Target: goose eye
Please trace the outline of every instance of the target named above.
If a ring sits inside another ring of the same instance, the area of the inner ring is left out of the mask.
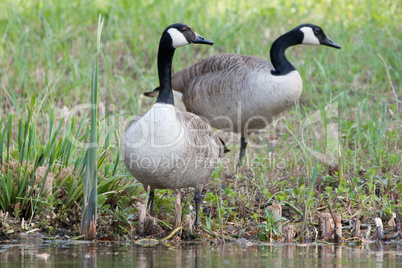
[[[187,30],[186,26],[185,28],[184,26],[181,30],[181,32],[186,32]]]
[[[317,27],[317,28],[314,29],[314,33],[317,34],[321,33],[321,29]]]

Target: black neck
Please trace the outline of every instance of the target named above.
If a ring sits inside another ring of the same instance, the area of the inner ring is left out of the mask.
[[[166,36],[167,35],[162,35],[159,46],[158,57],[158,73],[160,86],[159,95],[157,99],[156,103],[162,103],[174,105],[174,101],[173,94],[171,86],[171,70],[173,57],[175,50],[172,46],[170,37]]]
[[[288,32],[276,39],[271,47],[270,54],[270,58],[274,69],[271,73],[274,75],[285,75],[295,70],[294,66],[288,61],[285,55],[285,51],[287,48],[301,43],[303,39],[303,34],[299,31],[291,30],[293,31]]]

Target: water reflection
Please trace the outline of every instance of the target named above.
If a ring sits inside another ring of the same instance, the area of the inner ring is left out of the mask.
[[[385,266],[396,267],[402,265],[402,244],[375,244],[359,246],[320,245],[308,244],[292,244],[280,245],[264,244],[248,246],[239,246],[231,244],[225,246],[213,245],[205,242],[193,243],[159,244],[146,246],[133,244],[113,244],[59,241],[59,242],[27,243],[0,243],[0,267],[5,268],[18,266],[23,267],[138,267],[240,267],[294,267],[298,266],[311,267],[350,267]]]

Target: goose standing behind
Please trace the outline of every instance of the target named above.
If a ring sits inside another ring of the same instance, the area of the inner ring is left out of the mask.
[[[125,165],[132,175],[143,184],[145,190],[150,186],[150,193],[147,207],[151,215],[155,189],[178,189],[188,187],[195,187],[196,218],[194,224],[198,226],[199,210],[201,199],[201,190],[215,168],[219,157],[224,153],[224,147],[218,136],[211,127],[195,114],[175,110],[173,94],[171,87],[171,73],[172,59],[176,48],[192,43],[213,45],[213,42],[205,39],[196,33],[186,24],[177,23],[166,28],[162,34],[160,41],[158,55],[158,72],[161,91],[156,102],[148,112],[136,118],[127,125],[122,138],[122,151]]]
[[[270,50],[271,63],[263,59],[252,56],[232,54],[222,54],[209,57],[197,63],[174,74],[172,78],[172,87],[176,91],[175,96],[179,96],[178,102],[183,102],[187,111],[194,113],[205,119],[212,127],[241,134],[239,162],[240,167],[247,145],[247,137],[248,133],[264,128],[272,122],[273,118],[293,105],[297,101],[301,94],[303,86],[301,77],[295,68],[285,57],[285,50],[289,47],[300,44],[315,45],[324,45],[340,49],[341,47],[330,39],[319,26],[308,24],[303,24],[284,34],[274,41]],[[145,93],[146,96],[154,96],[158,94],[159,87],[152,92]]]

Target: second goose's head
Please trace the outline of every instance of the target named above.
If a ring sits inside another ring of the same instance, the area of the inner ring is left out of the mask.
[[[323,45],[333,47],[339,49],[341,48],[341,46],[331,40],[324,32],[321,27],[311,24],[302,24],[294,29],[293,31],[297,31],[298,32],[301,39],[301,44],[314,45]]]
[[[175,49],[181,46],[187,45],[193,43],[202,44],[213,45],[212,41],[206,39],[198,34],[189,26],[185,24],[181,23],[176,23],[167,27],[163,33],[161,41],[168,43]]]
[[[275,69],[270,72],[274,75],[285,75],[291,71],[295,70],[294,66],[287,60],[284,53],[287,48],[293,46],[301,44],[312,45],[323,45],[333,47],[339,49],[341,48],[341,46],[332,41],[329,37],[325,35],[324,31],[318,26],[311,24],[303,24],[284,34],[274,41],[271,47],[270,54],[271,61]]]

